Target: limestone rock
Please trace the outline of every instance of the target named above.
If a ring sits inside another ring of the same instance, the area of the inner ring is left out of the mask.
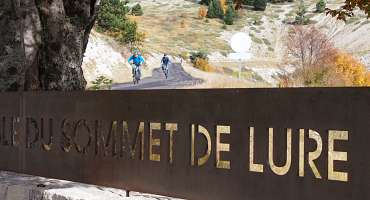
[[[0,171],[0,199],[3,200],[181,200],[157,195],[134,192],[130,192],[130,197],[126,197],[126,191],[112,188],[103,187],[60,180],[43,178],[41,177],[32,176],[10,172]]]

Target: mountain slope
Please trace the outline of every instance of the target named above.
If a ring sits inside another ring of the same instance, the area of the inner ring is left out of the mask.
[[[198,19],[198,10],[201,6],[194,1],[180,0],[132,0],[130,5],[134,5],[138,2],[143,6],[144,16],[128,16],[138,22],[139,30],[145,33],[146,37],[143,49],[148,62],[147,67],[143,70],[144,76],[151,76],[153,69],[159,67],[161,54],[165,52],[175,57],[202,50],[208,52],[211,64],[225,73],[216,75],[224,77],[215,80],[230,80],[229,77],[240,85],[248,87],[255,87],[255,83],[259,85],[277,85],[276,77],[280,74],[295,71],[287,59],[285,48],[285,38],[291,25],[284,22],[293,20],[299,3],[268,4],[265,12],[249,10],[244,10],[239,13],[239,18],[234,25],[225,27],[220,19]],[[362,13],[357,13],[355,17],[350,18],[347,22],[339,21],[322,13],[315,13],[315,0],[304,1],[308,8],[308,13],[314,25],[329,36],[336,47],[355,56],[370,68],[370,20]],[[84,71],[89,83],[101,74],[111,78],[117,83],[131,82],[130,67],[125,63],[130,53],[127,49],[110,38],[93,31],[84,62]],[[235,32],[244,32],[250,35],[252,39],[252,45],[251,52],[254,56],[249,60],[242,63],[229,59],[228,54],[232,52],[228,43]],[[201,72],[203,73],[195,73],[199,78],[206,80],[203,85],[213,81],[209,77],[213,77],[215,73]],[[332,8],[339,7],[341,0],[328,0],[328,6]],[[243,74],[242,78],[248,83],[242,83],[236,79],[241,69]],[[208,84],[209,85],[219,85],[228,86],[225,81],[220,84]]]

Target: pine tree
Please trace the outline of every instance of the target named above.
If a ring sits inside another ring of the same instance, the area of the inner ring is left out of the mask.
[[[232,0],[229,0],[228,3],[228,7],[226,11],[226,13],[224,19],[225,24],[230,25],[234,24],[235,12],[235,11]]]
[[[325,11],[326,5],[326,1],[324,0],[319,0],[316,4],[316,12],[317,12],[321,13]]]
[[[254,4],[255,0],[243,0],[243,4],[250,6],[254,6]]]
[[[210,18],[219,18],[223,19],[224,14],[223,7],[222,9],[221,4],[219,0],[211,0],[209,6],[208,12],[207,13],[207,17]]]
[[[209,6],[211,0],[201,0],[200,3],[200,4]]]
[[[266,8],[267,4],[267,0],[255,0],[254,3],[254,8],[255,10],[259,10],[264,11]]]
[[[307,11],[306,5],[305,7],[303,0],[301,0],[299,5],[297,13],[296,13],[297,15],[295,19],[295,22],[296,24],[305,25],[309,23],[309,19],[306,15]]]
[[[139,3],[135,5],[132,9],[132,15],[137,16],[142,16],[143,15],[143,11],[141,6]]]

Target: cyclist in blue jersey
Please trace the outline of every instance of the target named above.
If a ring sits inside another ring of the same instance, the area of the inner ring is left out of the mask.
[[[140,52],[135,51],[133,55],[128,59],[128,61],[132,66],[132,72],[134,80],[134,84],[135,83],[135,78],[137,83],[140,79],[141,75],[141,68],[140,68],[143,63],[144,65],[145,60],[144,59],[139,53]]]

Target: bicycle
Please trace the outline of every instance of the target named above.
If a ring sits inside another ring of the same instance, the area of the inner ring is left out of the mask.
[[[133,65],[133,84],[139,84],[140,78],[141,80],[141,76],[140,65]]]
[[[162,70],[166,78],[167,80],[168,78],[168,74],[169,72],[168,65],[162,64]]]

